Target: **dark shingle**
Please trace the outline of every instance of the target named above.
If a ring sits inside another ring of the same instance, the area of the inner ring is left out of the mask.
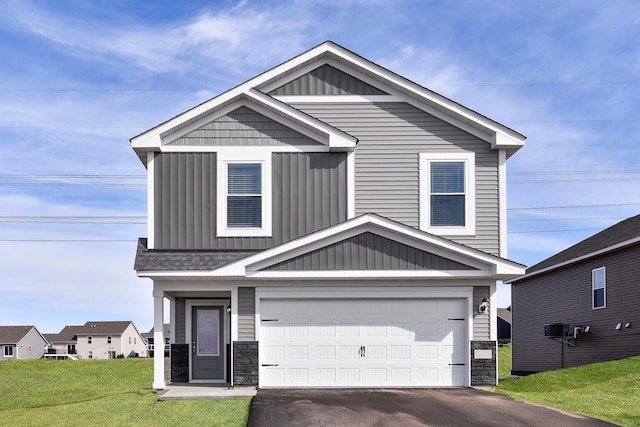
[[[0,344],[15,344],[21,341],[25,336],[34,326],[0,326]]]
[[[146,271],[192,271],[213,270],[261,251],[257,250],[147,250],[147,239],[141,238],[138,243],[134,269],[139,272]]]
[[[551,267],[576,258],[582,257],[612,246],[635,238],[640,237],[640,214],[622,221],[580,242],[557,254],[550,257],[527,269],[526,274],[528,274]]]

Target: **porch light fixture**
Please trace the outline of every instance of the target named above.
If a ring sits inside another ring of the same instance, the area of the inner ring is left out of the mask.
[[[488,298],[483,298],[478,308],[479,313],[485,313],[488,311],[489,307],[489,301],[486,299]]]

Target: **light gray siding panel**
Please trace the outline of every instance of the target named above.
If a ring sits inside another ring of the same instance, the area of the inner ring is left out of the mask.
[[[251,287],[238,287],[238,341],[251,341],[255,340],[255,288]]]
[[[537,372],[623,358],[640,354],[640,340],[636,326],[640,325],[640,311],[637,306],[640,299],[640,288],[637,283],[640,272],[640,245],[637,244],[527,279],[512,284],[512,371],[517,372]],[[578,338],[574,347],[544,337],[544,324],[565,323],[574,326],[591,325],[591,332]],[[592,309],[592,269],[606,267],[606,308]],[[631,328],[614,330],[618,322],[631,322]]]
[[[320,104],[292,103],[293,106],[358,138],[355,162],[355,215],[373,212],[414,227],[419,227],[419,152],[475,152],[476,170],[476,235],[471,237],[457,236],[448,237],[453,240],[495,255],[499,255],[498,151],[491,150],[488,143],[406,103],[396,102],[392,103],[326,103]]]
[[[155,236],[155,249],[264,249],[339,223],[347,219],[346,153],[274,153],[272,158],[273,238],[216,238],[216,153],[164,153],[156,155],[154,162],[155,168],[154,202],[156,215],[154,228]]]
[[[269,95],[388,95],[387,93],[330,65],[325,64],[302,76],[270,92]]]
[[[188,145],[192,146],[211,145],[319,145],[320,143],[284,125],[245,106],[241,106],[226,115],[218,118],[195,130],[190,132],[166,145]]]
[[[489,296],[490,291],[489,287],[474,287],[473,292],[473,306],[474,312],[473,317],[474,321],[473,326],[473,340],[485,341],[490,340],[490,317],[489,313],[479,313],[478,308],[481,303],[483,298],[489,299],[490,295]]]
[[[369,232],[366,232],[348,239],[268,267],[264,270],[313,270],[318,271],[337,270],[474,270],[474,268],[463,264],[437,255],[429,253]]]

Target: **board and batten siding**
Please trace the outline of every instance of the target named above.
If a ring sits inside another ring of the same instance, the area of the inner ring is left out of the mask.
[[[359,270],[474,270],[475,268],[392,240],[370,232],[366,232],[345,240],[274,265],[264,269],[267,270],[300,271]]]
[[[640,244],[631,246],[517,282],[512,284],[512,372],[531,373],[623,358],[640,354],[640,335],[638,331],[640,324],[640,312],[637,307],[640,300],[640,288],[637,281],[640,276]],[[544,337],[544,324],[565,323],[574,326],[591,326],[591,331],[578,337],[575,347]],[[592,269],[606,267],[606,308],[592,309]],[[631,322],[631,328],[614,329],[617,324]]]
[[[255,287],[238,287],[238,341],[255,341]]]
[[[159,153],[154,156],[154,225],[155,249],[265,249],[327,227],[335,225],[347,219],[347,165],[345,153],[272,153],[272,179],[273,237],[233,237],[217,238],[216,233],[216,153]]]
[[[499,204],[498,151],[491,149],[488,143],[406,103],[400,102],[348,103],[315,103],[291,102],[293,106],[358,138],[355,159],[355,215],[372,212],[417,228],[419,224],[419,153],[424,152],[436,153],[475,152],[476,204],[476,236],[445,236],[455,241],[499,256]]]
[[[484,298],[490,299],[490,287],[483,287],[477,286],[473,288],[473,305],[474,309],[473,320],[473,340],[480,341],[486,341],[490,340],[490,317],[489,313],[482,313],[478,312],[478,308]]]

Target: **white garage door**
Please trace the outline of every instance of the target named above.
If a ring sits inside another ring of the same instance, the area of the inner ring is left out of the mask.
[[[299,299],[262,299],[260,306],[261,318],[259,348],[260,368],[259,377],[260,387],[433,387],[466,385],[466,318],[465,299],[325,299],[321,300]]]

